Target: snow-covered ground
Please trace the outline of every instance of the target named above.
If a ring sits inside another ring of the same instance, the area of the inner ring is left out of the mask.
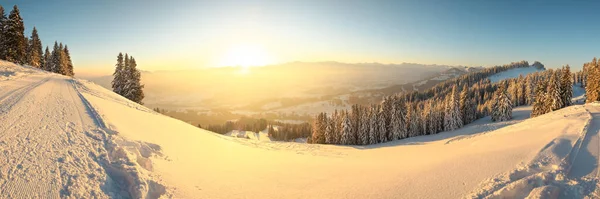
[[[542,70],[536,68],[536,67],[531,66],[529,67],[525,67],[509,69],[509,70],[498,73],[490,77],[489,78],[492,83],[495,83],[501,80],[502,80],[510,78],[516,78],[520,75],[526,76],[527,74],[537,72]]]
[[[160,196],[168,198],[462,198],[522,198],[526,196],[549,198],[545,194],[555,194],[564,198],[597,198],[598,165],[600,146],[600,107],[596,105],[577,105],[528,120],[530,107],[522,107],[514,110],[515,120],[502,123],[490,123],[488,118],[484,118],[459,130],[370,146],[343,146],[321,145],[287,142],[262,142],[219,135],[157,113],[127,100],[93,83],[1,63],[8,70],[26,70],[19,78],[8,78],[0,81],[0,198],[156,198]]]

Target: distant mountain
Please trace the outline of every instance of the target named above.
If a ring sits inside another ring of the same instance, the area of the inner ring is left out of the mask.
[[[358,91],[384,88],[396,85],[400,85],[420,80],[427,77],[433,77],[452,68],[466,68],[462,66],[430,65],[410,63],[394,64],[368,63],[314,62],[291,62],[289,63],[259,67],[252,67],[247,72],[238,67],[231,67],[209,68],[194,70],[166,71],[143,72],[142,80],[145,85],[146,98],[143,102],[150,106],[173,107],[199,107],[208,108],[241,106],[263,101],[273,98],[317,98],[325,96],[346,94]],[[81,77],[109,89],[112,76],[102,76],[98,77]]]

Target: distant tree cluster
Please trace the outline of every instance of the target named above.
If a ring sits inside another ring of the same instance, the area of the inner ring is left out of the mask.
[[[258,132],[267,129],[268,123],[266,119],[254,119],[246,117],[243,117],[238,120],[234,121],[227,121],[225,124],[221,125],[208,125],[207,130],[221,134],[224,134],[229,132],[233,130],[245,130],[254,132]]]
[[[24,24],[17,6],[15,5],[7,18],[4,12],[4,8],[0,5],[0,58],[8,61],[20,64],[25,64],[48,71],[69,76],[74,76],[73,63],[67,46],[60,43],[55,42],[54,47],[52,52],[50,52],[47,46],[45,53],[41,51],[43,46],[39,37],[37,29],[33,26],[32,34],[29,38],[24,36]]]
[[[538,80],[534,85],[537,85],[534,96],[533,109],[531,115],[533,117],[537,116],[563,108],[572,105],[571,100],[573,96],[573,92],[572,87],[574,83],[572,75],[570,71],[570,67],[567,65],[561,69],[553,70],[549,70],[544,73],[539,75]]]
[[[137,66],[135,59],[127,54],[126,53],[124,57],[121,52],[117,57],[117,62],[115,70],[113,74],[112,87],[114,92],[130,100],[143,105],[142,101],[144,97],[144,93],[143,91],[144,85],[141,84],[141,75],[140,71],[136,68]]]
[[[207,130],[211,131],[216,133],[223,134],[230,132],[234,130],[258,132],[262,131],[266,129],[268,133],[270,138],[277,141],[292,141],[298,138],[309,138],[312,132],[311,127],[309,123],[292,124],[273,121],[268,121],[264,119],[254,119],[246,117],[243,117],[236,121],[228,121],[221,125],[208,125]],[[201,128],[200,124],[198,127]]]
[[[292,141],[298,138],[309,138],[312,132],[311,125],[308,123],[292,124],[276,122],[269,125],[269,135],[273,140],[280,141]],[[276,130],[274,126],[278,127]]]
[[[350,111],[336,111],[332,114],[322,113],[318,114],[312,123],[313,130],[308,142],[325,144],[360,145],[375,144],[422,135],[435,134],[444,131],[455,130],[480,118],[490,115],[493,121],[504,121],[512,118],[512,108],[516,106],[533,104],[536,100],[534,86],[550,73],[554,74],[554,72],[538,72],[516,78],[506,79],[496,83],[491,83],[488,77],[513,68],[530,67],[527,61],[521,61],[506,65],[487,68],[480,71],[466,74],[456,78],[445,81],[423,92],[415,92],[402,93],[386,97],[380,103],[367,106],[353,105]],[[542,63],[535,62],[533,67],[545,69]],[[565,90],[564,95],[569,95]]]

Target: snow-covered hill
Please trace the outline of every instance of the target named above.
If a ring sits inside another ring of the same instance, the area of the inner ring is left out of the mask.
[[[532,66],[528,67],[524,67],[509,69],[509,70],[498,73],[490,77],[489,78],[492,83],[498,82],[505,79],[514,78],[518,78],[520,75],[525,76],[528,74],[540,71],[542,71],[545,69],[540,69],[536,67]]]
[[[599,197],[593,194],[597,184],[598,160],[600,148],[600,107],[596,105],[574,106],[528,120],[530,107],[514,109],[515,120],[502,123],[491,123],[485,118],[456,131],[418,137],[371,146],[339,146],[281,142],[263,142],[218,135],[162,115],[127,100],[93,83],[0,62],[0,67],[5,78],[0,81],[0,198],[285,198],[477,198],[491,196],[510,198],[529,196],[545,198],[543,194],[557,194],[564,198]]]

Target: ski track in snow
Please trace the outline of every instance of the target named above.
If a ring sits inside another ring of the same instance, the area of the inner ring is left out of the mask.
[[[0,82],[0,121],[4,121],[0,127],[0,196],[8,198],[147,198],[157,198],[165,191],[152,192],[153,187],[162,187],[158,183],[145,180],[139,168],[135,167],[135,161],[122,145],[139,143],[129,142],[112,135],[117,133],[109,129],[96,111],[79,91],[73,79],[57,75],[29,75],[15,80]]]

